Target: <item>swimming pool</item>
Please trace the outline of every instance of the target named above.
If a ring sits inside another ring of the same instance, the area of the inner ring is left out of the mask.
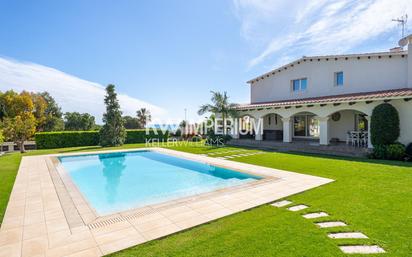
[[[58,158],[73,182],[99,215],[103,215],[126,210],[164,202],[188,196],[209,192],[220,189],[243,184],[261,179],[260,177],[204,163],[189,160],[149,150],[140,151],[66,156]]]

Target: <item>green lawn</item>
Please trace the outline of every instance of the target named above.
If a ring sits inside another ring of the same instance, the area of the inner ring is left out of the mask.
[[[412,228],[412,163],[374,161],[358,159],[333,158],[320,156],[267,152],[262,154],[238,158],[234,160],[275,168],[332,178],[336,182],[287,198],[294,202],[308,204],[310,208],[299,213],[292,213],[283,208],[279,209],[267,205],[221,219],[174,235],[113,254],[113,256],[281,256],[344,256],[337,247],[338,244],[352,244],[357,243],[378,244],[389,252],[378,256],[411,256],[412,250],[411,232]],[[3,213],[14,176],[20,159],[18,153],[0,157],[0,177],[2,184],[0,199],[0,211]],[[320,230],[311,221],[303,219],[301,213],[320,210],[328,212],[335,219],[344,221],[350,225],[343,229]],[[343,231],[360,231],[368,235],[371,239],[345,240],[334,240],[327,238],[327,231]],[[192,147],[182,146],[173,149],[195,153],[204,153],[227,150],[227,148]],[[84,150],[97,150],[102,148],[72,148],[59,150],[37,151],[28,154],[38,154]],[[129,145],[125,148],[132,148],[142,145]]]

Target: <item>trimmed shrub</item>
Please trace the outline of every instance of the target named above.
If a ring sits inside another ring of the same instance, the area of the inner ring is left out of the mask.
[[[386,151],[386,158],[392,160],[404,160],[405,156],[405,147],[404,145],[400,143],[395,143],[397,144],[392,144],[387,146]]]
[[[38,149],[43,149],[62,148],[66,147],[87,146],[94,146],[99,144],[99,131],[61,131],[59,132],[44,132],[36,133],[35,136],[36,145]],[[156,134],[154,130],[149,130],[148,136],[145,129],[141,129],[139,130],[126,130],[127,132],[126,143],[145,143],[147,139],[155,139],[160,141],[168,139],[169,134],[168,132],[162,133],[160,131]]]
[[[65,147],[87,146],[91,146],[98,145],[99,141],[99,131],[61,131],[59,132],[44,132],[36,133],[35,136],[36,145],[38,149],[64,148]]]
[[[387,103],[383,103],[375,107],[372,113],[371,120],[371,140],[373,145],[386,145],[393,144],[398,138],[400,134],[400,130],[399,119],[398,111],[392,105]]]
[[[385,145],[374,145],[373,151],[369,156],[369,158],[374,159],[386,159],[387,153],[387,146]]]

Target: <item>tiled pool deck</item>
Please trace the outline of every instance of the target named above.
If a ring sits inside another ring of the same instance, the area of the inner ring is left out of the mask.
[[[162,204],[145,207],[102,217],[98,217],[94,211],[58,164],[55,155],[50,155],[23,157],[10,198],[2,225],[0,229],[0,256],[100,256],[114,252],[158,238],[238,212],[248,209],[331,182],[332,180],[324,178],[289,172],[236,162],[159,148],[150,149],[184,158],[208,163],[250,173],[264,177],[264,179],[244,185],[220,190],[172,201]]]

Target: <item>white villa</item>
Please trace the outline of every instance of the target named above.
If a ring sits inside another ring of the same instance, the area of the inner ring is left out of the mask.
[[[263,119],[263,133],[255,132],[253,136],[255,141],[277,141],[286,143],[308,141],[315,145],[346,144],[353,146],[373,147],[368,133],[370,129],[370,118],[374,107],[384,102],[388,102],[396,108],[399,113],[401,134],[399,139],[401,143],[407,144],[412,142],[412,34],[399,41],[399,47],[393,48],[389,52],[318,56],[305,56],[281,67],[277,68],[248,81],[251,89],[250,104],[239,105],[238,109],[242,116],[258,119]],[[234,132],[235,141],[247,137]]]

